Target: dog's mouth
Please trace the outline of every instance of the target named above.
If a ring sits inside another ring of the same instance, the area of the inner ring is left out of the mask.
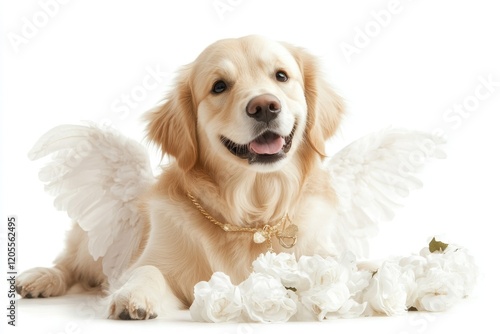
[[[285,158],[291,147],[295,129],[295,125],[291,132],[288,136],[282,136],[272,131],[268,130],[259,135],[247,144],[238,144],[223,136],[221,136],[221,141],[226,148],[234,155],[242,159],[248,159],[249,164],[258,163],[273,163]]]

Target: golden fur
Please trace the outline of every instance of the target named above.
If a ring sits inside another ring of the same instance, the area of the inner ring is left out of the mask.
[[[325,141],[335,133],[343,112],[342,101],[320,74],[316,59],[303,49],[284,43],[272,42],[258,36],[249,36],[244,38],[221,40],[206,48],[195,61],[182,69],[164,104],[147,115],[149,138],[159,146],[164,154],[174,157],[175,161],[167,166],[152,189],[143,196],[142,211],[149,222],[143,249],[120,282],[113,287],[109,311],[110,318],[152,319],[159,311],[161,301],[158,296],[171,293],[187,307],[191,304],[193,297],[193,285],[202,280],[208,280],[213,272],[222,271],[230,275],[234,283],[242,281],[251,270],[251,262],[261,253],[266,251],[265,244],[254,244],[251,233],[225,232],[207,220],[195,207],[186,195],[189,191],[213,217],[221,222],[242,226],[258,227],[268,223],[274,224],[287,214],[299,228],[298,244],[291,250],[284,249],[273,239],[273,246],[276,251],[292,251],[298,255],[317,253],[333,255],[331,250],[316,240],[322,232],[322,217],[327,217],[335,201],[335,193],[329,185],[329,176],[321,167],[321,161],[325,154]],[[274,127],[284,136],[295,130],[291,148],[283,159],[270,163],[251,163],[231,153],[221,142],[221,135],[241,144],[250,143],[255,123],[244,111],[251,98],[263,94],[272,94],[278,98],[282,107]],[[86,252],[86,237],[76,225],[68,240],[68,248],[57,261],[51,279],[61,282],[62,288],[47,295],[64,294],[67,286],[78,280],[93,284],[106,281],[98,265]],[[210,92],[216,80],[224,80],[229,88],[221,94]],[[285,71],[289,78],[287,82],[276,81],[276,71]],[[34,283],[26,279],[24,287]]]

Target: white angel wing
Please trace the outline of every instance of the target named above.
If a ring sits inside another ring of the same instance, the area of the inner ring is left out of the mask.
[[[445,154],[440,147],[445,143],[443,139],[426,133],[389,128],[380,132],[365,136],[350,144],[330,159],[325,161],[325,166],[331,173],[331,183],[337,194],[338,202],[334,219],[344,227],[346,233],[342,235],[343,241],[354,251],[353,247],[357,248],[359,256],[367,256],[366,238],[374,233],[377,229],[377,223],[392,219],[394,215],[394,209],[400,206],[403,199],[413,190],[422,186],[421,181],[415,176],[430,158],[446,158]]]
[[[147,152],[143,146],[109,128],[100,128],[94,125],[85,126],[73,125],[62,125],[54,128],[42,136],[27,155],[33,160],[52,154],[52,160],[40,170],[39,177],[44,182],[46,191],[55,196],[54,204],[57,209],[67,211],[69,217],[77,222],[83,230],[87,232],[89,252],[95,260],[102,258],[103,271],[110,279],[116,276],[129,264],[133,252],[138,249],[142,233],[141,217],[137,205],[138,198],[154,181]]]

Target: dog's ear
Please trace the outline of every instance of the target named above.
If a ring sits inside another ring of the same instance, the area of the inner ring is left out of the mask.
[[[192,169],[195,165],[198,159],[198,146],[196,130],[196,111],[195,111],[192,97],[190,79],[190,67],[188,65],[180,71],[173,89],[167,96],[166,102],[161,106],[153,110],[146,115],[148,125],[147,130],[149,139],[159,145],[164,155],[168,154],[175,157],[180,167],[186,171]]]
[[[344,104],[342,98],[335,92],[331,86],[323,77],[320,71],[318,62],[316,57],[312,55],[304,49],[287,44],[285,45],[296,59],[302,73],[304,84],[305,96],[308,108],[306,135],[307,142],[311,147],[314,150],[323,157],[326,157],[325,148],[325,143],[335,132],[339,124],[344,111]]]

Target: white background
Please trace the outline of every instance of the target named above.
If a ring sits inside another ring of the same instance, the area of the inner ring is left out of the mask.
[[[347,329],[351,331],[383,330],[388,333],[413,333],[476,329],[479,324],[492,321],[499,294],[496,285],[498,270],[499,179],[500,69],[499,9],[493,1],[480,0],[470,1],[315,1],[214,0],[192,1],[68,1],[55,7],[41,5],[57,1],[1,1],[1,158],[0,167],[2,178],[1,219],[6,220],[7,215],[18,215],[18,271],[35,266],[48,266],[62,249],[64,234],[70,225],[65,213],[56,212],[36,175],[42,163],[28,160],[27,153],[38,137],[53,126],[84,121],[109,122],[128,135],[142,141],[144,125],[140,118],[144,111],[157,104],[165,94],[178,67],[191,61],[209,44],[218,39],[253,34],[259,34],[305,47],[320,57],[328,78],[347,102],[347,117],[330,147],[332,153],[360,136],[390,125],[428,131],[440,130],[448,139],[448,159],[429,163],[421,177],[424,187],[412,193],[393,221],[381,226],[379,236],[372,243],[373,256],[405,255],[421,249],[433,235],[468,248],[475,257],[481,270],[481,280],[473,296],[445,314],[391,318],[344,320],[320,324],[280,325],[285,329],[327,331]],[[152,329],[182,329],[211,331],[215,333],[255,333],[275,331],[275,326],[210,326],[188,323],[187,313],[180,313],[178,322],[119,323],[94,319],[94,313],[82,311],[82,301],[67,298],[48,301],[22,300],[18,312],[18,327],[50,333],[82,333],[105,328],[122,332]],[[151,69],[161,72],[157,87],[142,90],[145,95],[137,95]],[[122,97],[135,93],[135,105],[124,111]],[[394,6],[396,10],[380,25],[375,18]],[[356,53],[347,58],[341,47],[346,45],[359,46]],[[223,14],[213,6],[218,3],[228,4]],[[1,252],[5,251],[5,228],[2,228]],[[151,147],[153,163],[158,164],[157,152]],[[0,292],[1,305],[7,304],[6,293]],[[481,79],[497,83],[487,89]],[[454,106],[462,106],[463,115],[453,112]],[[359,33],[363,29],[370,35],[363,40]],[[3,327],[7,321],[3,313],[0,317]],[[3,279],[0,291],[8,291]],[[6,260],[2,254],[2,272]]]

